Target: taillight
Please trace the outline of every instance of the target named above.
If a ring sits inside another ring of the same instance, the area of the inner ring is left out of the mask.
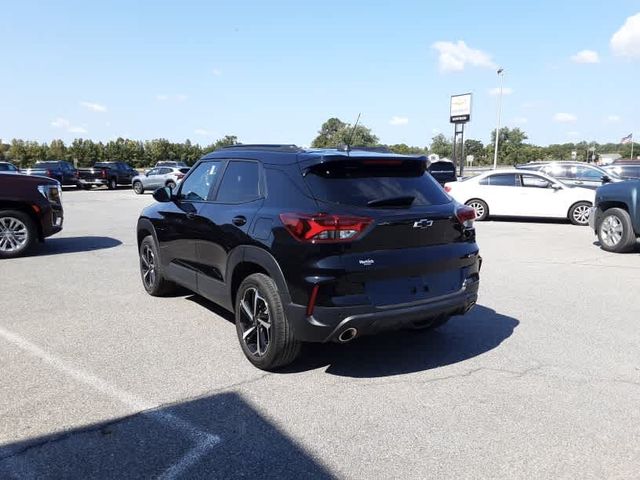
[[[465,205],[461,205],[463,206],[458,207],[456,211],[456,216],[458,220],[464,227],[469,228],[473,227],[473,223],[476,218],[476,213],[474,208]]]
[[[51,177],[52,175],[52,174],[51,170],[46,170],[46,175],[44,176]]]
[[[347,242],[356,239],[372,222],[371,218],[342,215],[332,215],[323,213],[313,214],[286,213],[279,216],[281,220],[291,235],[296,239],[303,242],[318,243],[326,243]]]
[[[179,173],[175,175],[178,180],[182,180],[180,179],[184,178],[185,175],[180,173]]]
[[[445,183],[444,188],[445,192],[450,193],[452,189],[450,185],[446,184]]]
[[[101,170],[101,174],[102,178],[106,178],[107,177],[107,173],[106,170],[102,169],[104,170]]]

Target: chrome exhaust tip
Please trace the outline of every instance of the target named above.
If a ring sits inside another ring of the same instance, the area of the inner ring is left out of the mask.
[[[358,333],[356,329],[351,327],[344,330],[338,337],[338,341],[341,343],[346,343],[352,340],[356,337]]]

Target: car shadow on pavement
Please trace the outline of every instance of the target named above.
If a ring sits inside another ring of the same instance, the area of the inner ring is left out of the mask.
[[[465,361],[494,349],[512,335],[519,321],[511,317],[497,313],[489,308],[478,305],[465,315],[453,317],[448,323],[435,330],[403,330],[358,338],[347,344],[305,344],[300,358],[292,365],[281,372],[297,372],[325,367],[327,373],[339,376],[362,378],[372,378],[403,374],[428,370]]]
[[[222,393],[108,420],[0,446],[0,478],[29,478],[48,479],[71,478],[84,479],[145,478],[212,478],[225,479],[248,478],[300,478],[331,479],[336,477],[298,443],[263,416],[237,393]]]
[[[359,337],[347,344],[327,343],[308,343],[303,345],[302,353],[293,364],[277,371],[277,373],[296,373],[326,367],[326,373],[341,376],[363,378],[381,377],[423,371],[461,362],[485,353],[497,347],[512,334],[520,322],[514,318],[500,314],[485,306],[477,305],[464,316],[452,317],[449,322],[435,330],[405,330],[385,332],[376,335]],[[226,310],[200,296],[191,294],[185,298],[194,302],[235,325],[234,315]]]
[[[70,253],[86,252],[111,248],[117,247],[123,243],[119,240],[111,237],[93,236],[85,236],[83,237],[62,237],[46,239],[44,243],[37,245],[29,256],[43,256]]]

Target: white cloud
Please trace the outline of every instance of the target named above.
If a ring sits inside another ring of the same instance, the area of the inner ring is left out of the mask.
[[[605,120],[606,122],[611,123],[616,123],[621,121],[621,117],[617,115],[611,114],[613,115],[608,115]]]
[[[215,68],[212,70],[212,74],[217,77],[221,76],[222,75],[222,71],[219,69]]]
[[[635,14],[635,15],[628,17],[622,27],[612,35],[610,42],[610,47],[614,54],[618,56],[632,58],[640,58],[640,13]]]
[[[196,135],[207,136],[211,136],[213,135],[212,132],[211,132],[205,129],[199,128],[197,129],[195,129],[194,132]]]
[[[80,102],[80,105],[86,108],[91,111],[101,113],[103,113],[107,111],[107,107],[104,105],[97,103],[82,101],[84,102]]]
[[[568,113],[564,113],[560,112],[562,113],[556,113],[553,118],[554,121],[561,123],[571,123],[576,122],[577,118],[574,114]]]
[[[492,68],[498,67],[493,61],[489,54],[480,50],[471,48],[462,40],[456,42],[444,41],[439,41],[432,44],[432,48],[439,52],[439,68],[441,72],[448,72],[463,71],[467,64],[475,67]]]
[[[67,119],[60,117],[59,117],[55,119],[55,120],[51,122],[51,126],[58,128],[68,128],[70,127],[70,123]]]
[[[496,87],[489,90],[489,94],[492,96],[496,96],[500,94],[500,87]],[[508,87],[503,87],[502,91],[503,95],[510,95],[513,93],[513,89]]]
[[[406,125],[409,123],[409,119],[406,117],[396,116],[394,116],[390,119],[389,124],[391,125],[398,126],[402,125]]]
[[[592,50],[585,50],[580,51],[571,57],[571,59],[574,63],[587,64],[595,64],[600,62],[599,56],[597,52]]]
[[[87,131],[86,129],[80,126],[76,126],[72,125],[70,121],[62,117],[58,117],[50,123],[52,127],[63,129],[71,133],[86,133]]]
[[[513,121],[514,123],[520,125],[526,124],[528,121],[529,120],[525,117],[517,117],[513,119]]]
[[[158,94],[155,99],[162,102],[167,101],[175,101],[180,102],[184,101],[188,99],[188,96],[185,94],[177,94],[173,95],[165,94]]]

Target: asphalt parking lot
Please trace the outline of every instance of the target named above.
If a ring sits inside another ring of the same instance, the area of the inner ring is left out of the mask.
[[[114,191],[64,191],[65,228],[32,256],[0,262],[2,305],[0,316],[0,478],[381,478],[637,478],[640,470],[640,252],[623,255],[607,254],[596,247],[590,229],[557,222],[490,221],[476,226],[484,260],[479,305],[466,317],[458,317],[435,333],[400,332],[359,339],[347,345],[310,345],[295,365],[279,373],[266,373],[253,368],[240,352],[231,316],[193,294],[161,299],[146,295],[139,279],[134,226],[140,209],[153,200],[125,189]]]

